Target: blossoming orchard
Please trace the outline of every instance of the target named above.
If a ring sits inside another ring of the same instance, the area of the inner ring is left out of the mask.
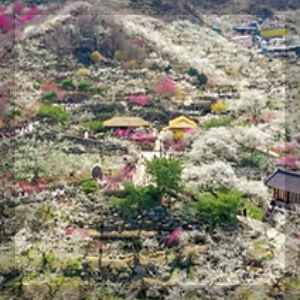
[[[297,30],[298,10],[293,0],[287,4],[266,0],[264,6],[250,1],[243,4],[243,14],[239,15],[241,7],[228,1],[220,6],[217,1],[176,3],[107,1],[100,4],[92,1],[23,1],[3,2],[0,7],[0,179],[2,196],[0,202],[0,299],[57,299],[92,300],[96,299],[249,300],[254,299],[271,300],[280,299],[299,300],[300,172],[299,89],[298,85],[299,45]],[[232,14],[222,14],[221,8],[234,9]],[[197,14],[205,7],[206,15]]]

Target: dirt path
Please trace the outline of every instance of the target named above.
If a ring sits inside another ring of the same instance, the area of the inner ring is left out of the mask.
[[[300,247],[300,243],[299,239],[292,238],[270,226],[270,225],[254,219],[248,217],[244,217],[238,216],[239,221],[249,226],[255,230],[265,235],[267,239],[269,244],[273,247],[274,254],[274,258],[272,261],[272,263],[281,269],[285,270],[288,268],[295,268],[296,264],[295,260],[299,252]]]

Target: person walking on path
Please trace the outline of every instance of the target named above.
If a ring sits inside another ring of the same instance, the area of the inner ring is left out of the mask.
[[[102,261],[103,249],[103,247],[104,249],[103,244],[100,243],[98,246],[99,259],[98,260],[98,267],[101,278],[102,276]]]
[[[102,220],[99,224],[99,231],[102,236],[103,236],[104,232],[104,223]]]

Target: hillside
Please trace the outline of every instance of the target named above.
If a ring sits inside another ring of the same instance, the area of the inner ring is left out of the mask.
[[[232,0],[223,1],[180,2],[156,1],[119,1],[54,3],[30,7],[22,2],[0,7],[0,127],[1,131],[0,152],[1,199],[0,204],[0,298],[6,300],[16,299],[53,300],[139,299],[206,300],[216,299],[245,300],[298,299],[300,294],[299,273],[299,211],[277,210],[269,221],[264,218],[273,194],[263,182],[279,167],[299,173],[300,165],[299,88],[298,84],[299,58],[269,58],[256,46],[248,49],[231,42],[232,27],[251,22],[254,16],[221,14],[221,9],[227,12],[233,7],[238,11],[253,10],[248,2],[238,6]],[[291,1],[284,7],[273,1],[275,10],[291,8]],[[197,16],[202,9],[216,13]],[[213,31],[211,27],[223,28],[223,35]],[[290,24],[294,25],[294,12],[290,10]],[[274,20],[279,23],[286,20],[279,14]],[[240,216],[244,209],[249,213],[247,218]]]

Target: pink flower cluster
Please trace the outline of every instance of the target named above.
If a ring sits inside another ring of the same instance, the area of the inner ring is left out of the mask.
[[[152,133],[154,132],[147,133],[144,133],[138,132],[136,133],[132,135],[131,135],[130,139],[133,141],[138,142],[149,142],[154,141],[156,140],[156,136]]]
[[[274,151],[278,153],[291,153],[295,151],[296,147],[294,144],[290,143],[282,143],[284,144],[280,144],[276,146],[275,145]]]
[[[14,15],[11,14],[7,14],[7,7],[1,7],[0,10],[0,30],[4,33],[11,32],[9,31],[14,31],[14,29],[18,29],[19,30],[26,22],[31,21],[33,20],[39,11],[39,9],[38,8],[34,6],[28,9],[26,7],[24,3],[20,2],[17,2],[13,4],[12,9]],[[17,14],[17,17],[13,16]]]
[[[9,31],[13,26],[14,22],[13,18],[10,16],[8,16],[3,14],[1,15],[0,16],[0,30],[5,33]]]
[[[129,98],[129,102],[139,104],[143,106],[148,105],[149,103],[148,97],[145,95],[131,95]]]
[[[129,128],[125,129],[117,129],[116,131],[116,135],[119,137],[129,137],[129,136],[131,133],[131,129]]]
[[[176,141],[174,141],[174,140],[168,143],[167,146],[169,148],[174,148],[172,149],[180,151],[184,150],[185,144],[183,139],[182,138]]]
[[[65,94],[64,93],[63,90],[58,86],[52,83],[45,83],[41,88],[42,91],[47,92],[45,91],[49,91],[51,90],[56,92],[60,98],[61,97]]]
[[[169,247],[176,246],[179,244],[180,240],[180,235],[184,232],[182,228],[180,227],[179,227],[175,229],[171,234],[164,237],[164,244]]]
[[[20,13],[24,10],[25,6],[24,3],[23,3],[19,1],[15,3],[14,2],[12,9],[14,14],[22,14]]]
[[[297,164],[299,160],[297,156],[286,155],[288,156],[284,156],[277,160],[276,163],[280,166],[282,166],[288,169],[294,170],[298,169]]]
[[[174,96],[178,89],[176,84],[173,80],[169,75],[164,75],[159,78],[159,82],[156,89],[158,94],[168,96]]]

